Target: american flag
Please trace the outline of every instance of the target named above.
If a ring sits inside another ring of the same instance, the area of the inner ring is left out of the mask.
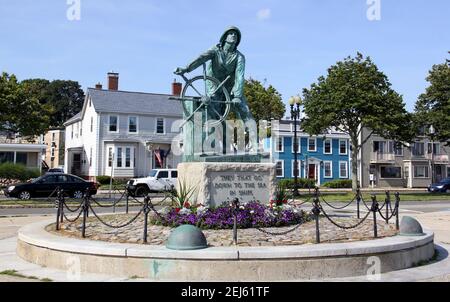
[[[159,163],[162,168],[163,166],[163,161],[164,151],[162,151],[159,147],[156,151],[155,149],[155,154],[156,158]]]

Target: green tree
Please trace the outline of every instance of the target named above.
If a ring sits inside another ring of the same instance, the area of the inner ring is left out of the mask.
[[[245,96],[248,102],[249,107],[254,118],[257,123],[261,120],[271,121],[272,119],[279,120],[284,116],[285,112],[285,106],[282,101],[281,94],[270,84],[266,89],[262,83],[256,80],[249,78],[251,79],[246,80],[244,91]]]
[[[416,103],[415,110],[416,115],[417,129],[421,126],[428,125],[433,125],[435,132],[435,139],[450,145],[450,63],[447,59],[445,63],[434,65],[430,71],[427,80],[430,84],[424,93],[420,95]]]
[[[28,93],[18,81],[15,75],[10,75],[6,73],[2,73],[0,80],[0,131],[5,131],[11,133],[17,133],[24,137],[29,138],[45,133],[49,126],[49,118],[50,112],[48,107],[41,104],[37,98],[32,94]]]
[[[37,98],[41,104],[48,105],[51,111],[50,120],[50,127],[60,127],[69,119],[81,111],[85,96],[78,82],[62,80],[57,80],[50,82],[44,79],[29,79],[22,81],[22,83],[27,92]]]
[[[323,133],[328,129],[334,127],[350,136],[352,165],[352,187],[355,191],[357,187],[357,160],[359,151],[374,133],[390,139],[403,142],[408,142],[412,140],[411,116],[406,110],[402,97],[392,89],[387,77],[376,66],[369,57],[365,58],[358,52],[355,58],[348,57],[344,60],[337,63],[329,68],[327,76],[319,77],[318,82],[311,85],[310,89],[303,90],[305,112],[306,116],[302,121],[302,128],[312,135],[318,135]],[[358,140],[364,126],[371,131],[368,136],[362,140]]]

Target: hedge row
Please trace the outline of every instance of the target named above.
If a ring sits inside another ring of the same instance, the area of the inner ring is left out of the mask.
[[[303,178],[298,178],[298,188],[302,189],[314,188],[316,185],[314,180]],[[287,189],[294,189],[294,179],[283,179],[278,182],[279,186],[281,186]]]
[[[323,184],[323,187],[336,189],[339,188],[352,188],[352,180],[334,180]],[[298,178],[298,188],[302,189],[315,188],[316,184],[314,180],[302,178]],[[283,179],[278,182],[279,185],[287,189],[293,189],[294,187],[294,179]]]
[[[18,180],[22,182],[24,182],[30,179],[39,177],[41,174],[40,170],[36,168],[31,169],[26,167],[26,166],[20,164],[6,163],[2,163],[4,164],[0,164],[0,178],[14,180]]]
[[[328,182],[323,185],[324,187],[331,188],[352,188],[352,180],[334,180],[329,182]]]
[[[96,178],[97,182],[101,184],[102,185],[109,185],[111,180],[111,177],[109,176],[97,176]],[[124,185],[127,183],[128,179],[126,178],[113,178],[113,185]]]

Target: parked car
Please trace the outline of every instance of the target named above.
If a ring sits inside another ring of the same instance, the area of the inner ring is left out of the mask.
[[[61,168],[52,168],[48,170],[47,173],[64,173],[64,170]]]
[[[61,187],[68,196],[75,198],[82,198],[88,188],[91,195],[95,195],[97,193],[98,185],[97,183],[85,181],[77,176],[59,173],[49,173],[34,180],[29,183],[10,186],[4,190],[5,196],[9,197],[18,198],[24,200],[28,200],[34,197],[49,197],[54,192],[57,187]]]
[[[127,189],[130,195],[140,197],[144,196],[152,192],[159,192],[168,191],[175,187],[177,182],[178,174],[177,169],[153,169],[146,178],[142,178],[132,179],[127,182]]]
[[[444,179],[437,183],[433,184],[432,184],[428,187],[428,191],[432,193],[450,193],[450,177],[445,179]]]

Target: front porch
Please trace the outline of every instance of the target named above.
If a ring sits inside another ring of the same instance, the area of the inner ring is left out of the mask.
[[[45,151],[47,146],[39,144],[0,144],[0,164],[4,163],[8,163],[21,164],[31,169],[37,169],[42,170],[42,155]]]

